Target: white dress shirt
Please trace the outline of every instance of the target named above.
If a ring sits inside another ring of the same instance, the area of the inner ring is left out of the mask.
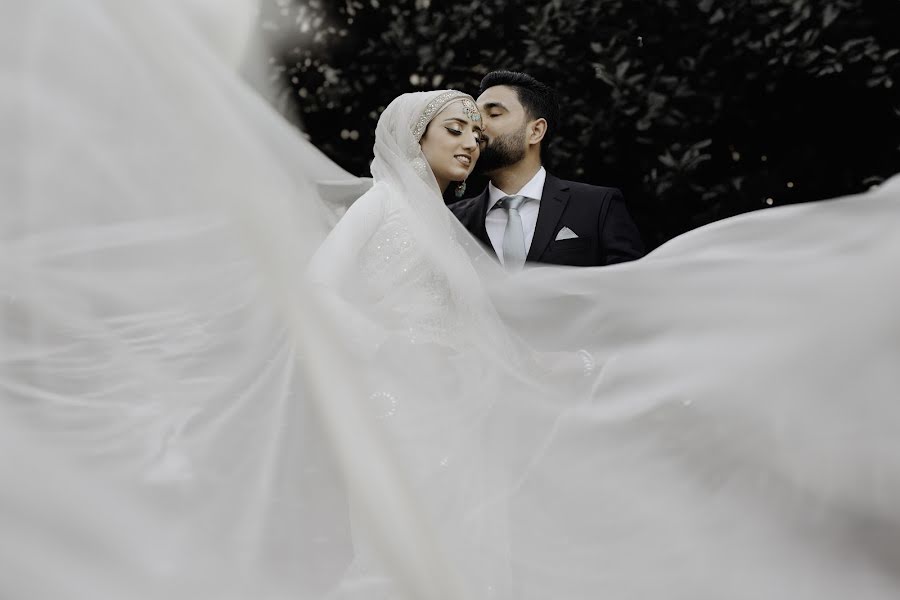
[[[524,231],[526,254],[530,248],[534,235],[541,197],[546,178],[546,170],[542,166],[528,183],[524,185],[520,190],[507,192],[495,187],[493,183],[488,183],[488,202],[485,226],[490,241],[502,265],[504,261],[502,246],[504,234],[508,218],[508,211],[498,208],[493,210],[498,201],[506,196],[521,195],[532,199],[522,205],[519,210]]]

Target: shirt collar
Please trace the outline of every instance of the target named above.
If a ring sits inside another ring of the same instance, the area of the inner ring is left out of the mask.
[[[500,199],[512,195],[522,195],[540,202],[546,178],[546,170],[542,165],[534,176],[519,191],[512,193],[506,193],[498,188],[490,181],[488,185],[488,203],[487,210],[490,211]]]

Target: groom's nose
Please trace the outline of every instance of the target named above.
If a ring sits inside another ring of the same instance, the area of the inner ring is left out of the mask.
[[[487,134],[490,129],[489,123],[491,119],[488,116],[488,112],[485,107],[479,105],[479,111],[483,117],[481,121],[481,125],[483,133]]]

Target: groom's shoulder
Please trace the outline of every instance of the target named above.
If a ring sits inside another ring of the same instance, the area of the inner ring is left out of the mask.
[[[484,192],[479,193],[479,194],[469,197],[453,201],[448,204],[448,208],[455,214],[459,215],[468,213],[478,208],[484,194]]]
[[[597,200],[601,200],[617,196],[622,197],[621,189],[614,187],[590,184],[582,182],[557,178],[548,173],[548,179],[552,178],[555,179],[561,189],[568,189],[573,196],[582,197]]]

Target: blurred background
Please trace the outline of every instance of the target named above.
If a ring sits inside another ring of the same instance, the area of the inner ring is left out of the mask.
[[[409,91],[452,87],[477,95],[479,81],[488,71],[502,69],[524,71],[558,89],[562,109],[561,128],[544,164],[558,177],[620,188],[650,248],[700,225],[748,211],[865,191],[900,170],[900,0],[543,0],[434,2],[427,0],[262,0],[259,27],[267,50],[268,76],[275,105],[333,160],[356,175],[368,175],[377,117],[394,96]],[[480,191],[484,179],[469,182],[469,196]]]

